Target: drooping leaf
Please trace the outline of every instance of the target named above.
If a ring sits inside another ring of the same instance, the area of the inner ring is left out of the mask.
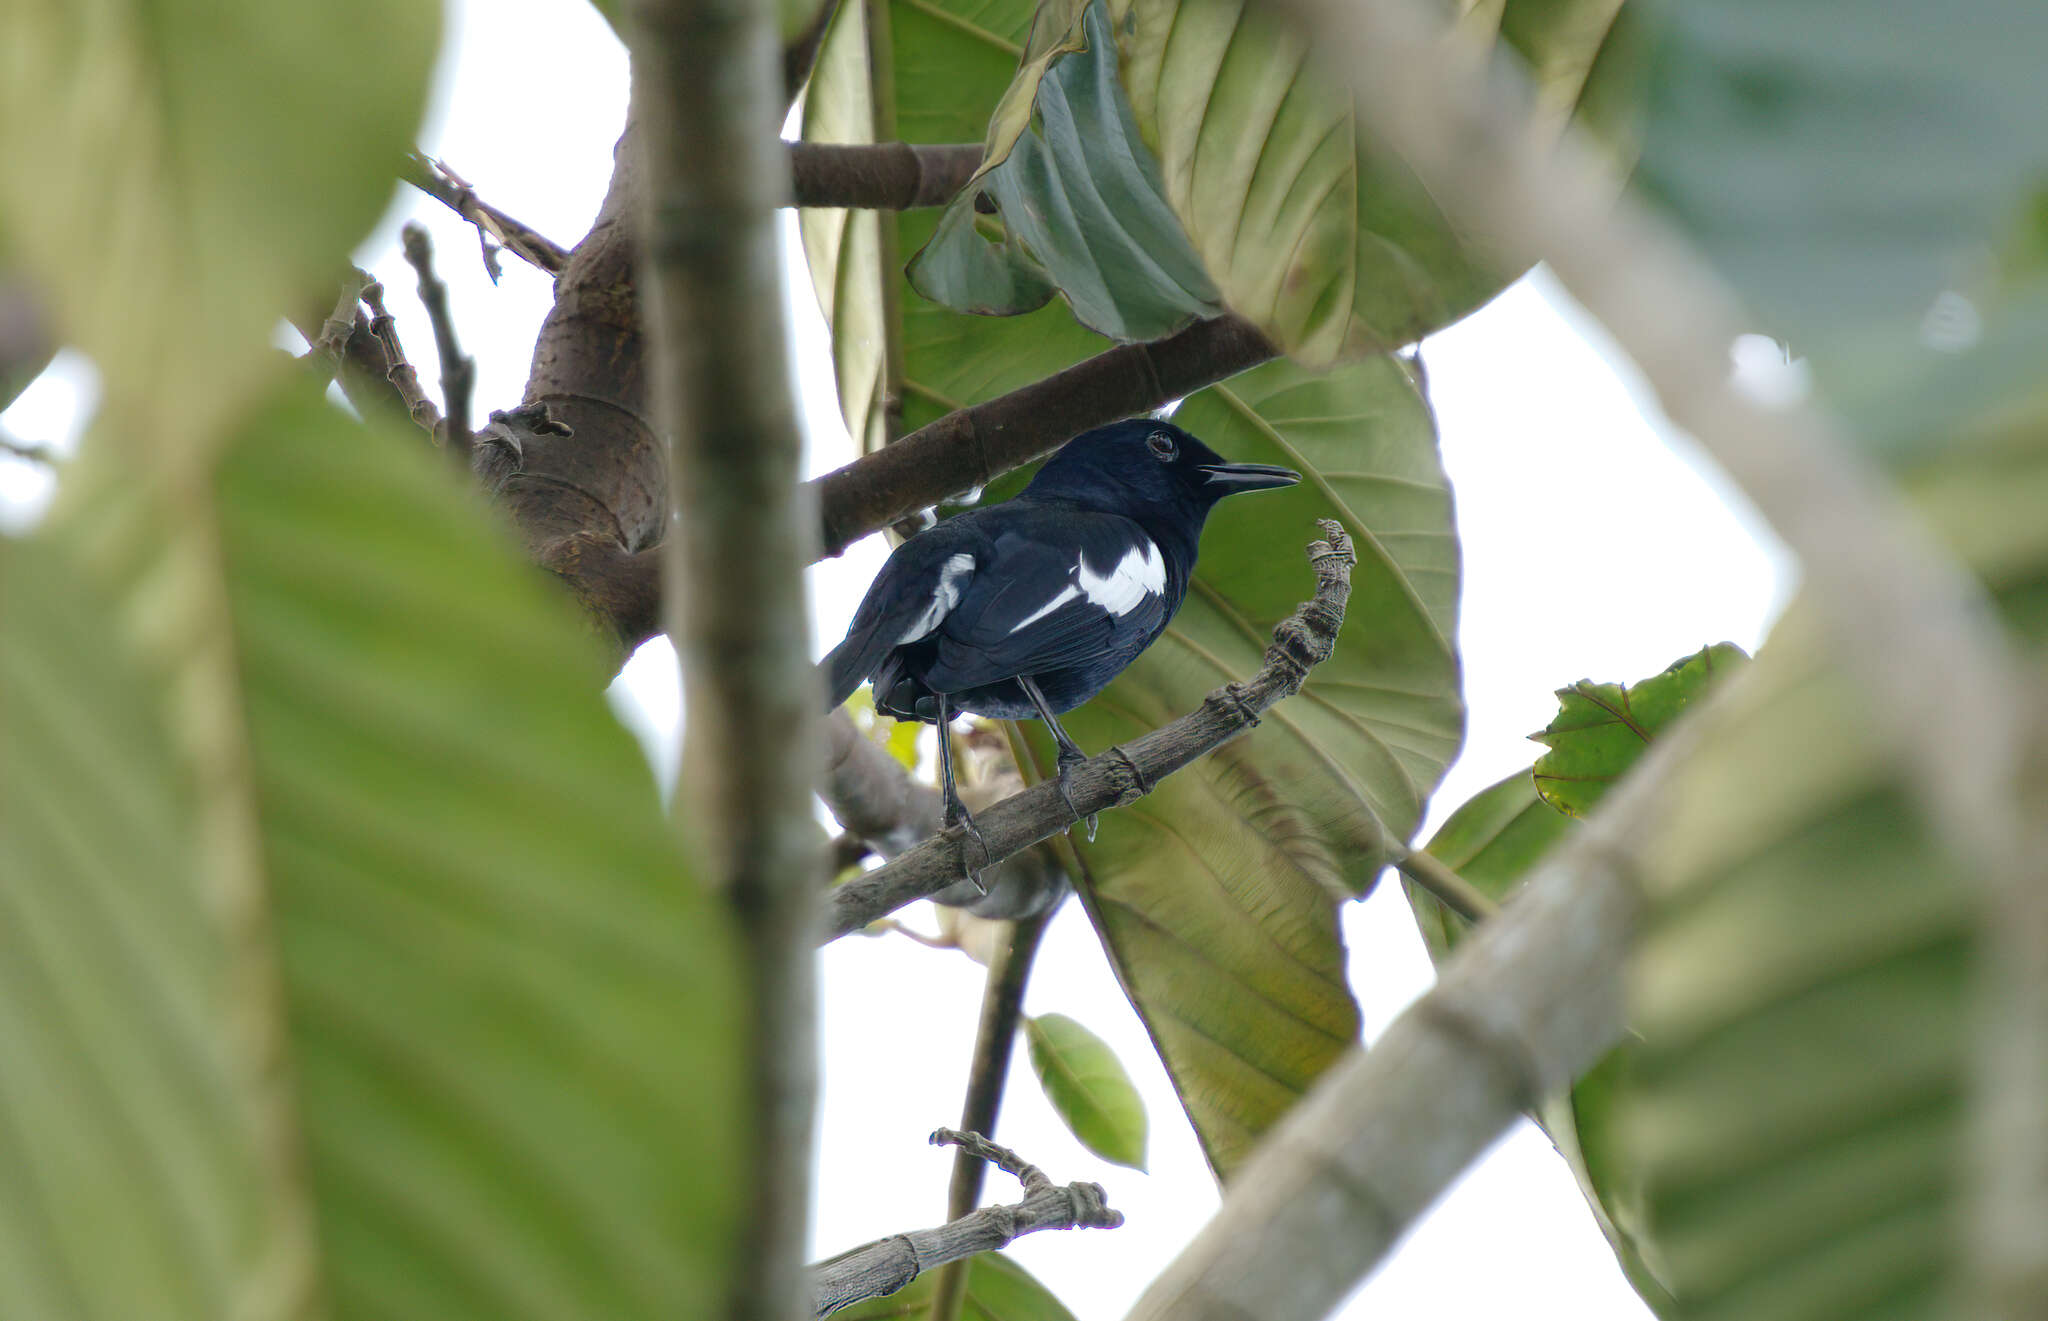
[[[1073,1321],[1072,1315],[1050,1291],[1014,1261],[999,1253],[984,1253],[968,1259],[966,1294],[961,1311],[962,1321]],[[895,1321],[899,1319],[930,1316],[937,1271],[923,1273],[895,1294],[859,1302],[829,1314],[837,1321]]]
[[[1786,339],[1834,384],[1857,389],[1881,381],[1903,361],[1959,345],[1942,323],[1941,296],[1976,298],[1996,274],[1985,261],[2048,170],[2048,100],[2040,95],[2037,53],[2048,40],[2048,11],[2025,0],[1994,0],[1960,9],[1928,0],[1892,0],[1877,8],[1850,0],[1782,6],[1750,0],[1710,0],[1661,7],[1639,177],[1739,289],[1763,322],[1756,328]],[[1975,315],[1966,301],[1955,314]]]
[[[1544,730],[1530,737],[1550,748],[1534,765],[1535,786],[1544,800],[1568,816],[1584,817],[1631,764],[1647,742],[1679,715],[1724,673],[1748,660],[1746,653],[1731,643],[1720,643],[1678,661],[1661,674],[1632,686],[1586,680],[1558,691],[1560,712]]]
[[[1916,1321],[1945,1316],[1963,1278],[1967,1095],[1978,1010],[1977,882],[1936,845],[1879,741],[1861,689],[1829,662],[1815,610],[1795,603],[1742,680],[1742,703],[1714,726],[1672,790],[1678,809],[1649,841],[1643,875],[1651,913],[1631,973],[1631,1024],[1641,1036],[1615,1106],[1624,1153],[1638,1172],[1657,1265],[1682,1301],[1678,1318]],[[2048,496],[2048,410],[1986,399],[1987,434],[1962,447],[1931,439],[1915,491],[1931,526],[1955,542],[1992,591],[2006,623],[2034,655],[2048,634],[2048,543],[2038,514]]]
[[[1530,869],[1570,827],[1570,819],[1539,797],[1532,772],[1522,770],[1503,779],[1466,801],[1431,838],[1426,850],[1498,903],[1521,885]],[[1440,963],[1469,931],[1469,925],[1412,881],[1403,879],[1403,886],[1432,961]]]
[[[1163,196],[1157,163],[1142,143],[1117,76],[1117,58],[1104,0],[1096,0],[1085,9],[1086,50],[1064,56],[1041,78],[1027,65],[1009,96],[1026,81],[1036,87],[1037,121],[950,204],[931,243],[911,259],[907,272],[913,287],[931,299],[965,311],[1008,315],[1036,309],[1056,285],[1082,324],[1113,339],[1129,341],[1166,336],[1194,319],[1222,313],[1216,290]],[[999,243],[982,240],[972,223],[976,196],[982,189],[995,199],[1007,234]]]
[[[964,315],[919,296],[900,273],[904,258],[931,242],[943,210],[896,213],[804,209],[799,218],[812,280],[829,323],[842,411],[857,445],[868,451],[884,443],[890,428],[885,405],[892,393],[900,400],[899,430],[912,430],[952,410],[1034,382],[1109,346],[1106,340],[1080,326],[1062,301],[1021,316],[998,318]],[[888,28],[871,34],[865,6],[841,5],[829,28],[805,103],[803,136],[809,141],[955,143],[982,139],[1031,37],[1035,9],[1031,1],[895,0],[882,8]],[[900,347],[899,380],[891,385],[887,360],[892,331]],[[882,60],[870,59],[870,41],[880,46]]]
[[[1113,0],[1113,15],[1135,118],[1162,171],[1167,196],[1226,304],[1258,325],[1295,360],[1316,365],[1400,347],[1463,316],[1519,274],[1454,232],[1416,180],[1397,162],[1375,153],[1354,121],[1351,99],[1339,80],[1318,65],[1301,32],[1247,0]],[[1584,97],[1595,100],[1600,126],[1626,125],[1624,102],[1638,56],[1633,38],[1605,45],[1634,31],[1617,0],[1510,0],[1504,5],[1473,7],[1460,26],[1461,39],[1487,43],[1496,35],[1531,55],[1541,103],[1559,122]]]
[[[1359,1013],[1346,984],[1337,906],[1372,885],[1392,844],[1407,839],[1463,730],[1455,647],[1459,561],[1430,412],[1405,364],[1383,357],[1320,376],[1280,360],[1189,397],[1174,419],[1233,460],[1284,464],[1305,474],[1299,487],[1225,500],[1210,518],[1189,597],[1166,634],[1098,698],[1062,720],[1086,750],[1102,750],[1191,711],[1211,688],[1257,671],[1271,632],[1313,589],[1303,552],[1319,516],[1339,519],[1357,542],[1351,602],[1335,654],[1312,672],[1302,693],[1266,713],[1257,729],[1164,782],[1145,800],[1103,816],[1097,842],[1069,840],[1081,866],[1079,892],[1161,1054],[1213,1167],[1227,1177],[1261,1136],[1357,1036]],[[1051,748],[1033,722],[1024,722],[1038,775],[1052,772]]]
[[[1077,1021],[1064,1015],[1050,1014],[1023,1019],[1031,1063],[1049,1101],[1070,1130],[1090,1151],[1114,1163],[1144,1171],[1147,1127],[1143,1101],[1111,1047]]]
[[[51,535],[119,597],[122,626],[99,645],[133,645],[168,691],[202,673],[186,653],[231,647],[237,683],[219,707],[159,693],[187,780],[214,739],[245,738],[242,779],[197,785],[198,874],[175,896],[176,857],[109,876],[64,856],[45,878],[69,897],[89,879],[136,916],[97,936],[121,967],[171,966],[220,943],[219,886],[226,796],[267,921],[236,915],[237,953],[276,970],[270,992],[215,971],[214,1006],[235,1023],[267,1011],[280,1017],[290,1123],[302,1146],[318,1259],[306,1262],[335,1317],[667,1317],[705,1314],[720,1296],[739,1179],[733,949],[723,918],[694,881],[634,743],[603,705],[602,666],[573,611],[423,446],[354,423],[298,390],[253,415],[232,442],[207,500],[163,498],[116,477],[72,495]],[[202,1084],[238,1041],[169,996],[129,1028],[116,1001],[106,1037],[86,1039],[84,1058],[107,1078],[145,1065],[99,1057],[148,1032],[179,1085],[134,1099],[139,1123],[174,1135],[185,1111],[227,1107],[237,1143],[257,1144],[232,1092]],[[92,1223],[93,1250],[52,1263],[74,1274],[145,1269],[134,1288],[184,1289]],[[163,1168],[200,1191],[228,1180],[246,1154],[187,1145]],[[122,1150],[129,1131],[80,1106],[78,1138]],[[191,631],[191,600],[221,600],[225,638]],[[23,1312],[56,1317],[163,1315],[145,1308]],[[57,805],[88,826],[109,810],[67,799]],[[82,1002],[93,988],[84,972],[58,991]],[[246,1272],[219,1287],[247,1291],[262,1282]],[[0,1259],[35,1251],[8,1237]],[[182,1233],[220,1235],[195,1218]],[[10,1059],[0,1076],[32,1079]],[[211,540],[210,558],[179,549]]]
[[[122,0],[20,0],[0,12],[0,47],[9,57],[0,85],[0,220],[16,257],[36,274],[61,338],[95,358],[113,405],[151,423],[143,454],[170,459],[219,439],[221,423],[240,413],[278,364],[270,330],[284,315],[332,306],[342,263],[393,195],[394,169],[417,129],[437,46],[439,7],[405,0],[372,0],[347,6],[272,4],[257,0],[171,0],[143,5]]]

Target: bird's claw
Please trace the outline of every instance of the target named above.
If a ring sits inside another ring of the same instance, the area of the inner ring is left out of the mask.
[[[1071,756],[1063,754],[1059,757],[1056,787],[1072,818],[1068,828],[1070,834],[1073,824],[1079,824],[1083,826],[1086,841],[1091,844],[1095,841],[1098,823],[1098,816],[1091,812],[1084,817],[1074,803],[1067,786],[1068,773],[1086,758],[1081,756]]]
[[[948,811],[942,821],[942,829],[949,832],[957,829],[962,832],[963,840],[970,840],[980,852],[983,862],[981,868],[967,866],[967,851],[964,842],[960,852],[963,878],[974,887],[978,894],[986,896],[989,890],[981,878],[983,872],[989,864],[991,853],[983,837],[962,805],[957,812]]]

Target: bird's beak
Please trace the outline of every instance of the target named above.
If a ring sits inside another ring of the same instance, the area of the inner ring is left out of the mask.
[[[1241,463],[1204,465],[1200,470],[1206,474],[1205,489],[1219,498],[1231,494],[1290,486],[1300,482],[1300,475],[1292,470],[1272,465]]]

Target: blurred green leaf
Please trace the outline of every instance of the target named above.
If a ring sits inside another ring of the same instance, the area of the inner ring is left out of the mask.
[[[1631,1024],[1640,1035],[1615,1105],[1620,1148],[1638,1173],[1658,1272],[1682,1299],[1681,1318],[1917,1321],[1947,1316],[1961,1278],[1969,1057],[1977,1026],[1976,883],[1936,846],[1874,733],[1862,692],[1830,663],[1815,609],[1795,602],[1741,681],[1740,703],[1714,725],[1672,791],[1676,811],[1645,842],[1646,934],[1631,967]],[[1985,435],[1918,473],[1915,495],[1932,528],[1951,538],[1992,590],[2009,627],[2036,651],[2048,631],[2048,411],[2013,415],[1992,400]]]
[[[2048,100],[2040,96],[2038,52],[2048,45],[2048,10],[2028,0],[1999,0],[1959,7],[1927,0],[1831,0],[1789,6],[1748,0],[1700,0],[1662,6],[1639,177],[1740,290],[1766,330],[1813,360],[1827,383],[1859,389],[1940,347],[1956,348],[1962,327],[1941,325],[1940,297],[1976,299],[1996,280],[1990,252],[2048,171]],[[1952,308],[1957,318],[1976,315],[1967,301]]]
[[[1006,154],[952,201],[932,242],[911,259],[907,271],[913,287],[933,300],[962,310],[1006,315],[1037,309],[1045,300],[1044,278],[1057,286],[1082,324],[1121,342],[1162,337],[1194,320],[1223,312],[1215,289],[1162,194],[1157,164],[1141,141],[1117,75],[1117,58],[1103,0],[1085,7],[1086,50],[1060,58],[1042,78],[1027,64],[991,126],[993,139],[1016,88],[1027,81],[1036,87],[1037,126],[1014,137]],[[995,199],[1007,236],[997,245],[980,238],[973,225],[975,196],[983,189]],[[1051,0],[1054,9],[1042,12],[1032,36],[1064,14],[1068,0]]]
[[[1097,842],[1069,839],[1081,867],[1076,883],[1216,1170],[1227,1177],[1274,1122],[1357,1037],[1359,1013],[1346,983],[1338,904],[1369,889],[1393,846],[1409,837],[1463,730],[1455,637],[1459,560],[1432,419],[1417,383],[1400,360],[1379,357],[1319,376],[1285,361],[1272,362],[1188,398],[1174,419],[1233,460],[1284,464],[1305,474],[1301,486],[1224,501],[1210,518],[1188,599],[1167,632],[1099,697],[1062,720],[1085,750],[1105,749],[1193,710],[1213,687],[1257,672],[1272,629],[1310,595],[1314,581],[1302,554],[1322,517],[1339,519],[1357,542],[1352,598],[1335,654],[1312,672],[1302,693],[1265,714],[1258,728],[1164,782],[1143,801],[1103,815]],[[1052,773],[1052,748],[1034,722],[1023,722],[1037,776]]]
[[[1073,1321],[1072,1315],[1050,1291],[1010,1258],[998,1253],[983,1253],[968,1259],[966,1292],[960,1315],[963,1321]],[[894,1321],[898,1318],[930,1316],[937,1271],[924,1272],[898,1293],[857,1303],[832,1313],[833,1321]]]
[[[1497,902],[1507,899],[1546,852],[1569,829],[1570,819],[1541,799],[1530,771],[1519,771],[1467,800],[1438,830],[1424,849]],[[1439,964],[1470,930],[1470,925],[1413,882],[1401,881],[1432,961]]]
[[[706,1315],[721,1295],[739,1184],[733,939],[678,848],[638,749],[603,704],[603,666],[576,613],[420,439],[364,428],[298,389],[251,417],[231,443],[209,500],[157,500],[99,462],[50,531],[120,602],[118,622],[94,621],[98,649],[133,647],[162,686],[141,697],[108,680],[74,631],[40,667],[36,703],[67,721],[144,702],[178,735],[176,775],[202,796],[170,821],[205,845],[181,889],[178,838],[130,833],[174,806],[113,781],[114,801],[42,768],[48,751],[24,750],[57,841],[36,871],[9,870],[8,901],[39,904],[75,926],[45,984],[0,978],[0,1015],[67,1024],[52,1003],[92,1009],[73,1029],[81,1094],[60,1091],[13,1032],[0,1037],[0,1150],[39,1164],[35,1203],[0,1215],[0,1259],[37,1268],[0,1271],[0,1296],[17,1281],[60,1307],[0,1307],[8,1316],[167,1316],[164,1306],[85,1306],[65,1292],[128,1286],[196,1300],[190,1316],[228,1315],[205,1297],[257,1288],[254,1253],[276,1210],[213,1211],[266,1149],[216,1073],[253,1068],[227,1024],[266,1012],[231,966],[274,965],[282,998],[292,1123],[303,1141],[319,1258],[311,1263],[335,1315],[398,1318]],[[255,844],[250,856],[269,923],[220,913],[222,803]],[[135,1208],[83,1220],[103,1191],[63,1182],[89,1146],[134,1162]],[[108,776],[141,776],[166,760],[126,722],[111,747],[59,730],[98,762]],[[192,781],[212,740],[246,738],[242,779]],[[209,707],[187,692],[225,643],[240,685]],[[224,600],[227,637],[197,630],[210,600]],[[77,1250],[45,1256],[39,1233],[63,1233]],[[10,659],[40,637],[8,630]],[[151,1255],[152,1236],[172,1239],[182,1255]],[[106,996],[95,974],[126,977]]]
[[[1033,1069],[1056,1112],[1084,1146],[1104,1160],[1144,1171],[1147,1125],[1143,1101],[1116,1055],[1104,1041],[1074,1019],[1056,1013],[1023,1019]]]
[[[262,0],[168,0],[147,4],[69,0],[19,0],[0,11],[0,47],[10,58],[0,89],[0,224],[21,264],[35,271],[61,339],[89,353],[104,376],[110,409],[133,420],[135,454],[175,464],[205,451],[281,366],[271,330],[286,313],[332,306],[342,265],[386,205],[394,189],[394,168],[418,129],[438,42],[439,6],[388,0],[343,5],[266,3]]]
[[[1678,661],[1657,676],[1631,686],[1585,680],[1557,691],[1560,712],[1544,730],[1530,737],[1551,749],[1535,762],[1534,779],[1538,793],[1557,810],[1573,817],[1584,817],[1633,762],[1644,746],[1724,673],[1748,660],[1746,653],[1731,643],[1720,643]]]
[[[1245,0],[1114,0],[1112,9],[1123,61],[1123,77],[1142,135],[1160,163],[1167,197],[1228,306],[1257,323],[1295,360],[1316,365],[1400,347],[1459,318],[1490,298],[1519,273],[1461,240],[1417,181],[1396,161],[1376,154],[1354,122],[1351,98],[1339,81],[1318,65],[1299,30]],[[1560,124],[1582,96],[1598,93],[1596,127],[1622,127],[1639,57],[1633,38],[1606,52],[1609,36],[1634,30],[1619,21],[1619,0],[1509,0],[1499,5],[1466,7],[1460,35],[1481,43],[1499,36],[1530,55],[1543,113]]]

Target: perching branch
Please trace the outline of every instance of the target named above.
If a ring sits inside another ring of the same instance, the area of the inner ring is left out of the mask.
[[[1974,1314],[1998,1321],[2038,1316],[2048,1262],[2048,1060],[2048,859],[2037,844],[2048,832],[2030,777],[2048,762],[2048,728],[2035,712],[2029,684],[1979,583],[1923,531],[1896,492],[1815,404],[1763,407],[1731,387],[1726,353],[1737,334],[1755,325],[1713,270],[1667,223],[1624,197],[1612,172],[1576,130],[1548,141],[1524,78],[1502,62],[1484,66],[1465,59],[1440,14],[1418,0],[1273,0],[1298,16],[1351,85],[1366,123],[1405,162],[1459,230],[1483,236],[1511,258],[1544,260],[1641,368],[1672,420],[1693,435],[1743,489],[1799,559],[1840,665],[1862,685],[1871,722],[1943,843],[1984,878],[1985,1018],[1974,1085],[1973,1144],[1979,1178],[1968,1230]]]
[[[1632,848],[1672,806],[1674,777],[1744,676],[1737,676],[1656,741],[1582,826],[1565,837],[1498,917],[1481,924],[1445,965],[1435,988],[1401,1015],[1369,1051],[1354,1047],[1268,1135],[1232,1184],[1218,1213],[1137,1302],[1127,1321],[1319,1321],[1372,1269],[1469,1162],[1537,1101],[1564,1089],[1623,1035],[1623,963],[1636,937],[1640,903]]]
[[[824,554],[837,555],[853,542],[945,498],[973,488],[1048,453],[1079,432],[1148,411],[1273,358],[1277,351],[1251,323],[1228,316],[1200,322],[1165,339],[1115,347],[1029,386],[949,414],[890,445],[810,482],[822,518]]]
[[[933,1145],[955,1145],[1019,1178],[1027,1195],[1017,1204],[986,1207],[937,1228],[908,1232],[867,1244],[814,1265],[810,1271],[817,1318],[861,1300],[896,1293],[930,1268],[1001,1248],[1023,1235],[1044,1230],[1119,1227],[1124,1218],[1108,1206],[1101,1186],[1083,1181],[1057,1187],[1041,1170],[979,1135],[940,1129],[931,1136]]]
[[[776,14],[766,0],[641,0],[632,7],[633,113],[644,133],[639,290],[658,430],[668,436],[672,535],[664,558],[665,616],[683,671],[687,730],[676,806],[730,915],[742,949],[742,1131],[735,1136],[749,1194],[736,1223],[723,1316],[729,1321],[788,1321],[807,1304],[804,1265],[815,1101],[815,927],[824,866],[810,804],[820,764],[803,574],[813,523],[800,495],[801,442],[787,370],[776,213],[789,188],[778,132],[784,111]]]
[[[981,144],[930,145],[889,142],[866,144],[836,144],[797,142],[788,144],[795,204],[800,207],[834,207],[903,210],[946,205],[981,164],[984,149]]]
[[[497,246],[508,250],[549,275],[558,275],[567,267],[570,252],[518,220],[480,199],[468,182],[443,163],[416,153],[409,155],[400,175],[406,182],[447,205],[478,230],[485,267],[495,285],[503,273],[497,259]]]
[[[1248,730],[1263,710],[1299,690],[1311,669],[1331,654],[1343,620],[1355,558],[1349,538],[1334,520],[1319,521],[1325,539],[1311,543],[1307,551],[1317,577],[1316,595],[1276,627],[1261,670],[1246,680],[1232,682],[1210,693],[1197,710],[1124,746],[1115,747],[1076,766],[1065,783],[1075,811],[1084,816],[1132,802],[1150,792],[1158,781]],[[1075,821],[1056,781],[1045,781],[975,815],[982,846],[957,829],[928,840],[884,866],[848,881],[829,894],[828,941],[958,882],[968,870],[991,866],[1059,832]]]
[[[467,464],[472,438],[469,422],[475,375],[475,362],[462,353],[453,322],[447,287],[433,272],[431,242],[424,227],[409,221],[401,230],[403,254],[418,276],[418,295],[429,316],[436,344],[445,413],[436,435]]]
[[[416,371],[405,354],[398,336],[395,321],[383,301],[384,287],[379,281],[366,278],[361,291],[361,301],[370,308],[369,329],[383,349],[387,380],[398,395],[412,421],[431,435],[437,435],[441,419],[439,411],[423,390]]]

